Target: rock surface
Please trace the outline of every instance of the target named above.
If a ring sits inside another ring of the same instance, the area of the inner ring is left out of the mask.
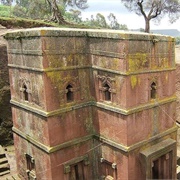
[[[13,143],[12,130],[12,120],[10,103],[10,93],[9,80],[8,67],[7,48],[6,41],[2,38],[4,37],[0,36],[0,77],[0,145],[6,145],[11,144]],[[3,28],[1,29],[0,27],[0,35],[5,33],[7,30]]]

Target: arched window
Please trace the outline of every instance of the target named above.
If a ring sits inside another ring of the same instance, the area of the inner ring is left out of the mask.
[[[67,102],[73,101],[73,87],[70,85],[69,84],[66,88],[66,96]]]
[[[107,84],[106,84],[103,86],[104,90],[104,97],[105,101],[111,101],[111,97],[110,86]]]
[[[24,83],[23,90],[24,100],[27,101],[28,101],[28,96],[27,87]]]
[[[154,81],[151,85],[151,92],[150,96],[151,94],[151,99],[155,99],[156,97],[157,91],[157,87],[155,82]]]

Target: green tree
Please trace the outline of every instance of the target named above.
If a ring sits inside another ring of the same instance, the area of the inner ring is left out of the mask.
[[[8,6],[11,6],[13,2],[13,0],[1,0],[1,2],[0,0],[1,4]]]
[[[10,7],[9,10],[9,16],[11,16],[12,12],[12,3],[15,1],[13,0],[2,0],[0,1],[2,5],[9,6]],[[4,13],[7,14],[7,13],[8,12]]]
[[[108,15],[108,19],[110,22],[110,27],[111,29],[122,30],[128,30],[128,29],[127,25],[123,24],[119,24],[116,17],[113,13],[111,13]]]
[[[180,43],[180,37],[176,37],[175,40],[176,38],[176,45],[179,45]]]
[[[73,7],[75,6],[80,9],[84,9],[88,7],[87,2],[87,0],[65,0],[61,1],[55,0],[46,0],[46,1],[48,4],[51,10],[52,15],[51,20],[60,24],[65,24],[67,23],[64,18],[63,15],[62,11],[61,10],[58,5],[59,3],[60,5],[65,7],[69,5],[69,6]]]
[[[128,28],[126,24],[120,24],[119,26],[119,30],[128,30]]]
[[[81,15],[81,11],[73,9],[70,9],[70,12],[67,13],[66,11],[65,18],[68,19],[70,21],[76,22],[77,23],[81,23],[82,21]]]
[[[16,0],[16,5],[23,7],[28,7],[29,3],[30,5],[31,0]]]
[[[110,28],[113,29],[119,29],[120,24],[118,22],[116,16],[112,13],[111,12],[108,16],[108,20],[110,21]]]
[[[58,1],[56,0],[46,0],[46,1],[48,4],[50,8],[52,14],[51,21],[53,21],[59,24],[66,24],[66,22],[63,16],[63,14],[61,10],[58,5]]]
[[[22,17],[38,18],[49,17],[51,16],[50,20],[56,22],[60,24],[67,24],[67,23],[64,18],[65,12],[65,8],[66,10],[67,6],[74,7],[81,9],[84,9],[88,7],[87,2],[87,0],[16,0],[16,4],[13,11],[14,15]]]
[[[137,15],[142,16],[144,17],[145,23],[145,32],[150,32],[150,21],[153,19],[160,21],[165,15],[168,15],[169,18],[172,23],[178,19],[179,18],[180,10],[180,1],[178,0],[151,0],[153,1],[147,0],[121,0],[124,4],[130,11],[134,11]]]
[[[84,24],[88,26],[93,27],[97,26],[96,20],[95,20],[93,15],[92,14],[90,19],[88,18],[87,17],[85,21],[83,21],[83,25]]]
[[[44,0],[17,0],[13,10],[13,14],[18,17],[22,17],[36,19],[42,19],[48,16],[49,15],[50,15],[49,7],[45,2]]]
[[[107,28],[108,27],[107,24],[105,17],[103,15],[99,13],[97,13],[96,16],[96,18],[94,22],[95,25],[103,28]]]

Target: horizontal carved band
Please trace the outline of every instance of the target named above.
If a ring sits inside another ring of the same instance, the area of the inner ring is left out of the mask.
[[[52,153],[68,147],[85,142],[93,139],[94,138],[98,140],[104,144],[107,144],[120,150],[124,152],[129,152],[134,150],[149,143],[159,139],[172,133],[176,132],[178,128],[179,127],[175,126],[174,127],[152,137],[147,140],[142,141],[131,145],[130,146],[126,146],[108,139],[99,135],[95,134],[90,135],[79,138],[74,139],[70,141],[57,145],[52,147],[45,145],[40,142],[36,140],[32,137],[26,134],[18,129],[14,127],[12,128],[14,133],[15,133],[23,138],[29,142],[47,153]]]
[[[92,106],[104,109],[110,111],[125,115],[129,115],[138,112],[148,109],[152,108],[157,107],[160,105],[166,104],[168,103],[175,102],[177,98],[176,96],[171,96],[171,97],[163,99],[164,100],[159,100],[151,102],[127,109],[124,108],[124,109],[117,107],[115,107],[112,105],[107,104],[99,102],[91,101],[79,104],[66,107],[49,112],[39,109],[32,107],[31,103],[30,105],[26,104],[13,100],[10,101],[13,106],[24,109],[33,113],[36,114],[40,115],[46,118],[50,117],[55,116],[78,109],[87,107]]]

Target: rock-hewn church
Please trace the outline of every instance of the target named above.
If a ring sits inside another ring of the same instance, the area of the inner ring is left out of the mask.
[[[8,61],[11,93],[14,139],[16,151],[18,173],[22,179],[74,180],[111,179],[135,180],[140,179],[176,179],[176,144],[177,128],[175,122],[176,103],[175,88],[175,78],[174,39],[170,37],[152,34],[125,32],[119,31],[45,28],[44,28],[39,28],[9,33],[5,36],[8,42]]]

